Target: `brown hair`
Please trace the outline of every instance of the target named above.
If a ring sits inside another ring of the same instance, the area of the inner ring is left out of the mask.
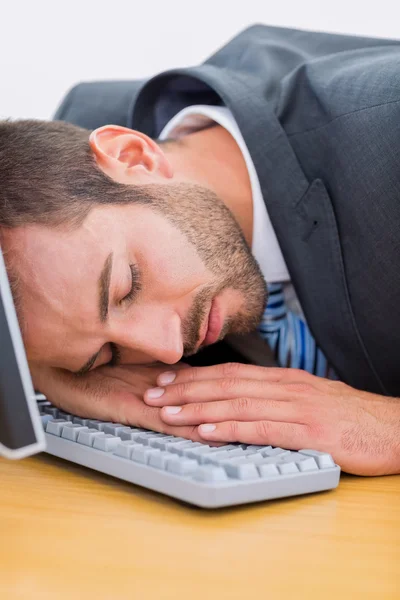
[[[65,224],[72,226],[79,226],[94,206],[101,204],[133,202],[151,203],[153,199],[149,186],[133,188],[113,181],[98,168],[89,145],[89,130],[62,122],[50,122],[30,120],[0,121],[0,227],[11,228],[27,224],[37,223],[55,226]]]
[[[31,120],[18,121],[0,121],[0,244],[2,229],[10,229],[29,224],[42,224],[50,226],[66,226],[70,228],[79,227],[95,205],[115,203],[122,204],[135,201],[150,205],[154,200],[153,186],[129,186],[118,183],[107,176],[97,165],[89,144],[89,130],[62,122],[50,122]],[[4,257],[10,284],[20,323],[23,325],[21,295],[18,273],[10,255],[6,253]]]

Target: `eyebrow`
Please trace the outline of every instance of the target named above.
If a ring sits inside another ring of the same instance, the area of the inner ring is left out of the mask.
[[[113,257],[113,253],[111,252],[106,259],[98,281],[99,297],[99,315],[101,323],[106,323],[108,315],[109,299],[109,294]]]
[[[101,349],[93,355],[89,359],[79,370],[74,372],[75,375],[79,376],[83,375],[90,370],[93,365],[97,359],[101,351]]]
[[[98,284],[99,295],[98,300],[99,316],[101,323],[105,323],[108,317],[109,297],[110,284],[113,258],[113,253],[111,252],[107,257],[99,277]],[[89,371],[97,359],[101,351],[101,349],[90,357],[86,363],[77,371],[75,371],[75,374],[80,376]]]

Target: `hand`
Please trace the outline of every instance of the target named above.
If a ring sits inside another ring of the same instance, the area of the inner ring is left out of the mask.
[[[166,365],[160,363],[154,366],[128,365],[117,367],[99,367],[82,376],[78,376],[64,370],[30,365],[32,377],[36,389],[40,390],[55,406],[79,416],[136,426],[174,435],[189,438],[199,442],[200,438],[197,432],[197,427],[168,425],[160,419],[160,408],[146,406],[142,399],[144,393],[147,388],[156,384],[156,379],[159,374],[165,371]],[[177,371],[189,367],[183,363],[178,363],[173,366]]]
[[[330,453],[343,470],[357,475],[376,475],[400,473],[400,400],[356,390],[341,382],[323,379],[296,369],[268,368],[231,363],[211,367],[189,368],[177,373],[174,381],[165,386],[165,373],[157,378],[157,382],[165,391],[152,398],[153,389],[146,392],[144,399],[148,405],[162,407],[161,417],[166,424],[177,426],[197,426],[200,437],[205,441],[232,442],[278,446],[294,450],[309,448]]]

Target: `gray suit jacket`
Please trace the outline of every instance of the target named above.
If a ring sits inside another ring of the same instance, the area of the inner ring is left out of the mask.
[[[256,167],[266,204],[299,298],[313,334],[342,379],[355,387],[393,395],[400,394],[400,263],[398,255],[400,246],[400,41],[325,34],[255,25],[241,33],[200,66],[168,71],[145,82],[112,82],[81,84],[72,90],[59,108],[56,117],[90,128],[112,121],[138,129],[156,138],[167,121],[181,108],[194,103],[227,105],[234,114]]]

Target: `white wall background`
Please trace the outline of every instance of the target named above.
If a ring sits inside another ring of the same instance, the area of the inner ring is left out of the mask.
[[[27,118],[50,118],[67,89],[80,80],[141,78],[172,67],[199,63],[241,29],[256,22],[282,26],[383,37],[400,38],[400,0],[157,0],[0,0],[0,117]]]

